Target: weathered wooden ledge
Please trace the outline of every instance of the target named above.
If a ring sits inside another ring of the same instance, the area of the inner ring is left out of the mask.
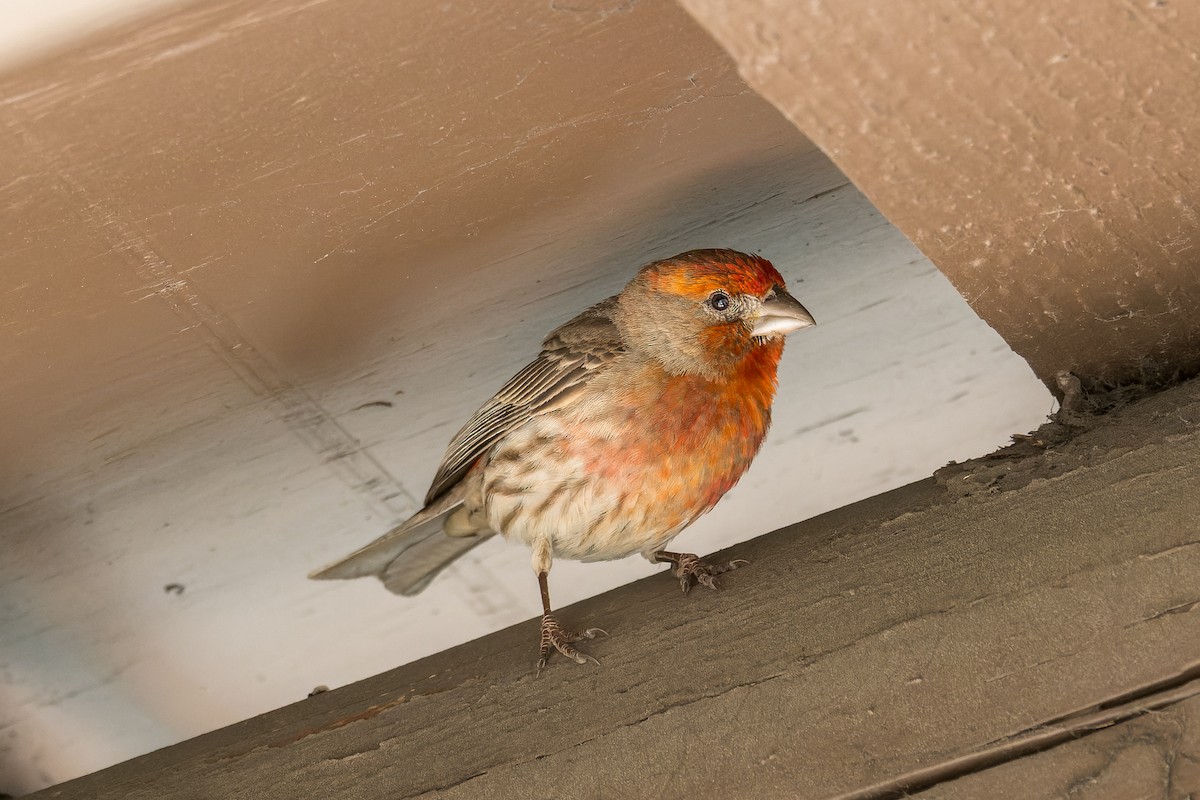
[[[539,680],[532,675],[534,621],[39,793],[35,798],[378,798],[641,797],[868,798],[1059,797],[1075,786],[1088,797],[1183,796],[1200,786],[1200,387],[1195,381],[1121,409],[1066,443],[1028,442],[1004,456],[980,461],[732,548],[752,565],[725,578],[726,592],[681,594],[675,581],[659,575],[562,610],[570,624],[605,626],[613,636],[590,646],[603,665],[580,667],[557,658]]]

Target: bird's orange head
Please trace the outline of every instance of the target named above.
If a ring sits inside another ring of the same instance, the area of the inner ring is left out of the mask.
[[[657,359],[672,375],[697,374],[716,381],[728,375],[758,347],[765,346],[778,353],[783,335],[815,323],[809,312],[787,292],[783,278],[770,262],[758,256],[721,248],[689,251],[645,266],[620,294],[614,319],[629,350]]]

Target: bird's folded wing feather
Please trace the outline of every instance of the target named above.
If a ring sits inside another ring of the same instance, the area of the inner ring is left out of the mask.
[[[546,337],[541,354],[500,389],[468,422],[452,440],[421,511],[380,538],[309,576],[315,579],[342,579],[376,575],[396,594],[417,594],[444,568],[487,536],[451,538],[442,534],[442,520],[462,504],[464,491],[460,481],[473,464],[509,431],[535,415],[569,404],[593,375],[623,351],[619,335],[609,315],[616,299],[612,297],[590,308]]]
[[[564,407],[577,397],[590,378],[624,351],[619,334],[609,315],[617,302],[615,296],[593,306],[546,336],[540,355],[513,377],[467,422],[450,443],[426,498],[426,504],[431,503],[457,483],[476,461],[507,433],[537,414]]]

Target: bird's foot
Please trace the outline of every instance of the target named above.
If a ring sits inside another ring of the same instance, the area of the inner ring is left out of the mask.
[[[687,594],[693,584],[699,584],[715,591],[720,588],[715,579],[718,575],[734,570],[749,562],[743,559],[735,559],[724,564],[711,564],[694,554],[661,552],[656,554],[656,560],[675,564],[674,574],[679,580],[683,593]]]
[[[550,654],[555,650],[579,664],[583,664],[589,661],[598,665],[599,661],[592,656],[579,651],[572,643],[594,639],[599,635],[608,636],[607,632],[598,628],[589,628],[581,632],[572,632],[564,630],[553,614],[545,613],[542,619],[540,643],[540,658],[536,665],[538,675],[546,665]]]

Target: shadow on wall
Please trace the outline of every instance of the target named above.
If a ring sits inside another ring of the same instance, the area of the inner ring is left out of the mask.
[[[449,231],[433,243],[405,246],[402,232],[391,228],[365,234],[321,262],[307,286],[288,281],[289,302],[269,313],[280,314],[280,360],[319,383],[351,377],[378,362],[410,357],[425,349],[465,349],[496,338],[520,337],[530,358],[542,335],[580,310],[619,290],[642,264],[689,249],[722,246],[754,251],[762,248],[754,235],[738,237],[738,219],[752,218],[763,201],[785,197],[795,205],[848,182],[821,154],[807,146],[779,146],[763,157],[696,174],[691,169],[660,176],[651,184],[609,193],[583,191],[546,207],[517,208],[495,220],[485,220],[461,231]],[[783,263],[796,263],[796,253],[763,253]],[[757,229],[753,223],[741,226],[747,233]]]

